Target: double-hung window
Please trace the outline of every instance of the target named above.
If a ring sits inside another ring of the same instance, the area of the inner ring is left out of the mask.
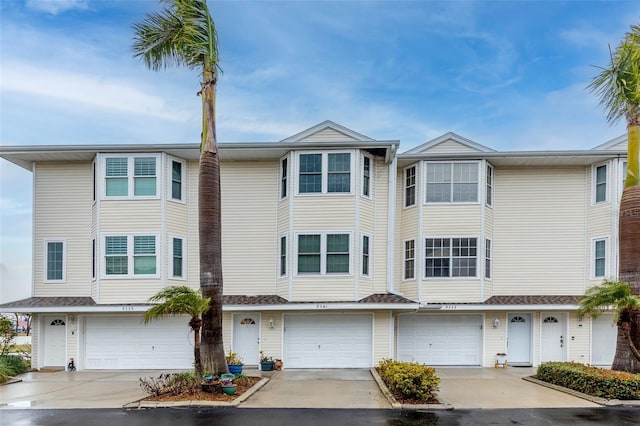
[[[425,242],[426,243],[425,270],[425,277],[429,278],[442,277],[476,277],[477,253],[477,238],[427,238]]]
[[[307,154],[299,154],[298,194],[304,194],[351,193],[351,153],[309,153]]]
[[[426,162],[426,203],[469,203],[478,202],[478,162]]]
[[[485,239],[485,278],[487,279],[491,279],[492,273],[492,241],[489,239]]]
[[[416,199],[416,168],[417,167],[413,166],[405,169],[405,174],[404,178],[405,182],[405,207],[407,207],[415,205]]]
[[[408,280],[415,278],[415,240],[409,240],[404,242],[404,279]]]
[[[346,274],[350,272],[350,238],[349,234],[339,234],[302,234],[298,235],[298,252],[297,256],[298,260],[298,274]]]
[[[157,194],[157,156],[127,156],[109,157],[105,158],[105,194],[107,198],[112,197],[155,197]]]
[[[183,271],[184,260],[183,255],[183,243],[184,239],[177,237],[172,237],[172,277],[177,278],[184,278]]]
[[[283,235],[280,239],[280,276],[285,276],[287,273],[287,237]]]
[[[486,175],[486,205],[488,206],[492,206],[493,202],[493,186],[494,177],[493,168],[491,165],[487,164]]]
[[[65,241],[45,241],[45,248],[46,264],[45,273],[45,282],[63,282],[65,279]]]
[[[361,270],[363,276],[369,276],[370,258],[370,237],[364,234],[362,237],[362,272]]]
[[[607,201],[607,165],[600,165],[595,167],[594,178],[594,203],[600,203]]]
[[[118,236],[105,236],[105,275],[115,277],[120,276],[124,277],[129,276],[154,276],[157,272],[157,255],[156,236],[150,235],[118,235]]]
[[[173,160],[171,162],[171,200],[182,201],[183,199],[183,171],[184,167],[182,162]]]
[[[604,278],[606,274],[606,266],[607,239],[605,238],[593,240],[593,278]]]
[[[363,156],[362,173],[362,196],[369,197],[371,193],[371,158],[367,156]]]
[[[288,187],[288,159],[284,157],[281,161],[281,165],[280,190],[280,196],[281,198],[285,198],[287,197]]]

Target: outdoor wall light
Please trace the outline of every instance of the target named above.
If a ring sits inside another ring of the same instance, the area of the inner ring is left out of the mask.
[[[273,318],[270,318],[268,322],[268,325],[270,329],[274,329],[275,325],[274,320]]]
[[[500,323],[500,322],[499,318],[495,317],[493,320],[493,328],[495,328],[499,327]]]

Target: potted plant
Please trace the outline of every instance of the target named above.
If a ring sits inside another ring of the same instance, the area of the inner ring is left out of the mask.
[[[274,368],[274,362],[273,358],[264,354],[263,350],[260,350],[260,365],[261,371],[272,371]]]
[[[241,358],[238,354],[233,352],[230,348],[229,353],[226,357],[226,361],[230,372],[237,376],[242,372],[243,366],[243,362]]]
[[[220,383],[223,392],[228,395],[234,395],[236,391],[236,386],[237,385],[233,384],[233,379],[229,378],[223,378]]]

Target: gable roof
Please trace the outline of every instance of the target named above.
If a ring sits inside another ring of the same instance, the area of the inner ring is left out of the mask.
[[[411,149],[402,154],[417,154],[431,152],[445,153],[466,152],[497,152],[494,150],[485,146],[452,132],[447,133]]]
[[[282,140],[281,142],[290,143],[300,141],[375,141],[373,139],[329,120],[324,121],[301,132]]]
[[[613,139],[595,147],[591,150],[627,150],[627,135],[625,134],[617,137]]]

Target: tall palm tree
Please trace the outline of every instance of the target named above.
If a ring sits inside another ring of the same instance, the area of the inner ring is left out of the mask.
[[[198,94],[202,100],[202,124],[199,172],[199,240],[200,262],[200,287],[203,296],[211,299],[211,309],[203,316],[202,345],[202,356],[205,369],[215,374],[227,372],[222,335],[222,306],[223,284],[221,252],[220,166],[217,147],[215,120],[215,92],[219,69],[218,60],[217,34],[214,23],[205,0],[160,0],[165,6],[160,12],[147,14],[143,21],[134,25],[134,39],[132,45],[135,57],[140,57],[148,67],[155,71],[174,65],[197,69],[201,74],[200,90]]]
[[[186,286],[172,286],[160,291],[149,299],[150,302],[162,302],[147,310],[144,315],[144,320],[145,324],[162,317],[166,316],[187,315],[192,316],[188,324],[194,332],[194,365],[199,378],[203,373],[200,351],[200,332],[202,325],[202,315],[208,311],[210,306],[210,299],[202,297],[199,292]]]
[[[614,122],[624,117],[627,121],[628,147],[627,173],[619,213],[619,281],[629,283],[633,295],[640,295],[640,25],[632,25],[615,51],[611,52],[610,64],[595,77],[588,87],[600,99],[600,103],[607,112],[607,121]],[[636,347],[640,347],[640,310],[630,311],[630,338]],[[640,372],[640,361],[628,355],[629,367],[627,371]]]

